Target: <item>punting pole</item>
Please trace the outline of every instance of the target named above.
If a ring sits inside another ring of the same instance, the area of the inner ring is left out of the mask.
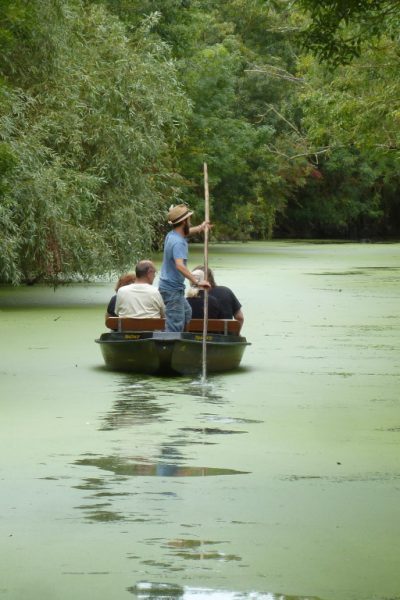
[[[202,353],[202,378],[201,380],[202,384],[206,384],[207,372],[207,346],[206,342],[208,327],[208,290],[204,289],[204,313],[203,330]],[[205,221],[209,223],[209,196],[207,163],[204,163],[204,186],[205,208]],[[208,279],[208,228],[206,228],[204,232],[204,268],[205,278]]]

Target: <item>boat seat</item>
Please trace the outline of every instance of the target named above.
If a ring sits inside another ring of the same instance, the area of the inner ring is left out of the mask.
[[[143,318],[141,319],[129,317],[107,317],[105,323],[107,328],[117,331],[165,331],[165,319],[159,318]],[[214,319],[208,319],[208,333],[221,333],[226,335],[230,334],[239,335],[240,328],[240,324],[237,320]],[[186,332],[203,333],[203,319],[192,319],[186,327]]]
[[[219,319],[209,319],[208,324],[207,331],[210,333],[221,333],[225,335],[230,334],[239,335],[240,329],[240,322],[235,320]],[[192,319],[188,324],[185,331],[192,332],[203,332],[203,319]]]
[[[143,318],[121,317],[107,317],[105,323],[108,328],[119,332],[124,331],[165,331],[165,319],[161,318]]]

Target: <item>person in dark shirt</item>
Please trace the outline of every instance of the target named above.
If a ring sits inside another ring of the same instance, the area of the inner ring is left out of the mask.
[[[135,273],[130,272],[124,274],[120,276],[115,287],[115,292],[119,291],[119,288],[130,284],[135,282],[136,277]],[[109,317],[109,316],[114,317],[119,316],[115,313],[115,309],[117,294],[115,294],[111,299],[109,303],[107,308],[107,312],[106,316]]]
[[[204,290],[192,283],[187,293],[187,299],[192,309],[192,319],[204,319]],[[208,299],[208,318],[223,318],[219,301],[209,294]],[[205,278],[203,269],[193,270],[191,274],[196,281],[200,284],[204,281]]]
[[[207,279],[211,286],[209,293],[209,301],[211,297],[216,299],[219,303],[221,315],[219,318],[228,319],[236,319],[240,324],[240,328],[242,328],[244,321],[244,317],[241,304],[231,289],[225,286],[221,286],[216,284],[212,270],[208,268]],[[204,266],[198,266],[194,271],[201,270],[204,274]]]

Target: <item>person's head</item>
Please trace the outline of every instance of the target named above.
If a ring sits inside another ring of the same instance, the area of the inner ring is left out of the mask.
[[[136,274],[136,281],[141,280],[148,283],[152,284],[154,280],[156,272],[155,266],[152,261],[148,260],[142,260],[137,263],[135,268]]]
[[[128,272],[120,276],[116,284],[115,289],[116,293],[119,289],[119,288],[130,284],[135,282],[136,278],[136,274],[132,272]]]
[[[207,270],[207,279],[210,284],[212,288],[216,287],[217,284],[216,284],[212,270],[209,267]],[[205,269],[203,265],[201,265],[196,267],[195,267],[194,271],[202,271],[204,276]]]
[[[190,218],[193,213],[186,204],[179,204],[175,206],[171,204],[168,214],[168,222],[174,229],[181,228],[185,236],[189,235],[190,223]]]
[[[191,272],[192,277],[193,276],[197,283],[197,286],[195,283],[191,283],[189,288],[187,292],[187,297],[194,297],[198,296],[201,289],[198,285],[202,283],[206,280],[205,279],[204,271],[200,269],[196,269]]]

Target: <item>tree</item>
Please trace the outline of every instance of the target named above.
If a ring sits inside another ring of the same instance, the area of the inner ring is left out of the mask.
[[[369,161],[354,148],[337,148],[310,173],[309,181],[297,195],[290,199],[284,215],[279,221],[278,226],[281,235],[319,238],[328,236],[334,238],[357,238],[374,236],[382,225],[383,212],[381,202],[381,191],[378,184],[380,170]]]
[[[165,45],[150,35],[155,19],[147,19],[129,38],[125,26],[101,6],[88,7],[79,0],[64,2],[37,0],[31,3],[30,23],[16,48],[2,65],[8,86],[8,102],[2,102],[3,114],[0,124],[0,137],[17,163],[3,174],[9,195],[6,205],[13,251],[7,264],[2,258],[0,277],[4,280],[53,280],[58,277],[86,276],[125,268],[138,258],[150,253],[156,230],[155,224],[162,218],[176,187],[176,179],[172,169],[174,147],[183,128],[188,105],[177,80],[175,68]],[[27,49],[35,56],[42,53],[43,43],[53,51],[48,55],[45,51],[39,71],[36,61],[28,62]]]
[[[400,21],[400,0],[330,0],[323,2],[316,0],[299,0],[299,5],[307,11],[311,18],[311,22],[305,32],[305,43],[318,57],[335,65],[348,63],[361,54],[362,49],[369,45],[377,42],[384,33],[397,40]]]

